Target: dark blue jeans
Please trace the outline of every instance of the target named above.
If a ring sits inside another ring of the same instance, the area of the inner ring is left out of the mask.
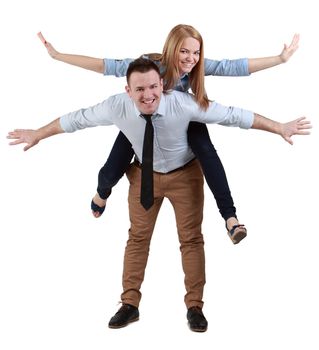
[[[201,165],[206,181],[214,196],[221,215],[226,220],[231,217],[236,217],[236,209],[233,202],[224,168],[218,155],[210,139],[206,124],[195,122],[190,122],[188,130],[188,141],[191,148]],[[97,191],[101,198],[105,199],[109,197],[112,189],[124,174],[128,168],[134,154],[131,144],[122,132],[120,132],[114,144],[110,154],[105,164],[100,170],[98,178],[98,186]]]

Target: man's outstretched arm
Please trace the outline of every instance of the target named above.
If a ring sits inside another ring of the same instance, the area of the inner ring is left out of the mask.
[[[283,137],[283,139],[292,145],[293,143],[292,136],[297,135],[309,135],[312,127],[311,122],[304,117],[301,117],[286,123],[282,123],[265,117],[251,111],[236,107],[225,106],[213,101],[205,112],[197,110],[191,118],[191,120],[198,121],[204,123],[216,123],[225,126],[239,127],[245,129],[257,129],[277,134]]]
[[[254,120],[251,128],[266,131],[277,134],[283,137],[285,141],[292,145],[293,143],[291,136],[296,135],[306,135],[310,134],[309,128],[312,129],[311,122],[305,118],[307,117],[301,117],[286,123],[282,123],[269,119],[258,114],[254,112]]]

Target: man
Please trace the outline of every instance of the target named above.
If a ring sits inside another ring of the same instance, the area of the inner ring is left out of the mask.
[[[71,132],[88,127],[115,124],[126,136],[132,144],[137,160],[126,173],[130,182],[129,197],[129,209],[131,225],[124,260],[122,306],[109,322],[109,328],[117,328],[125,326],[129,323],[138,320],[139,314],[138,308],[141,297],[140,288],[143,281],[148,255],[150,242],[156,219],[164,197],[168,198],[172,204],[175,212],[185,277],[187,316],[191,330],[203,332],[207,330],[207,321],[202,312],[203,303],[202,299],[205,280],[205,269],[204,244],[201,228],[203,209],[203,177],[199,166],[187,142],[187,128],[190,120],[264,130],[281,135],[287,142],[292,143],[291,136],[296,134],[303,135],[309,134],[310,122],[303,117],[285,124],[279,123],[242,109],[222,106],[212,101],[207,111],[200,109],[190,94],[175,91],[167,94],[163,94],[163,84],[157,66],[147,59],[136,59],[128,68],[126,94],[115,95],[95,106],[70,113],[37,130],[16,130],[8,134],[8,139],[15,139],[11,144],[27,143],[23,150],[27,150],[43,139],[64,132]],[[153,158],[152,189],[148,191],[152,198],[145,208],[141,203],[141,195],[145,192],[141,189],[142,173],[149,162],[145,157],[147,147],[142,148],[146,138],[145,125],[152,124],[155,145],[149,146],[153,151],[148,157]]]

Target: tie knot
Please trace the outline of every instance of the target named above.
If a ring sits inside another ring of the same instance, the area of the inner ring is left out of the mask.
[[[152,114],[141,114],[141,115],[147,122],[151,122],[151,120]]]

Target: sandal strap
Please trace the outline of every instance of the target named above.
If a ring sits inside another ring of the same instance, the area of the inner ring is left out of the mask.
[[[98,213],[103,214],[104,210],[105,210],[105,206],[102,207],[98,206],[92,199],[91,204],[91,210],[95,212],[100,212]]]
[[[237,228],[243,227],[246,231],[246,228],[244,226],[246,225],[242,224],[237,224],[233,226],[231,230],[229,230],[229,234],[232,236]]]

